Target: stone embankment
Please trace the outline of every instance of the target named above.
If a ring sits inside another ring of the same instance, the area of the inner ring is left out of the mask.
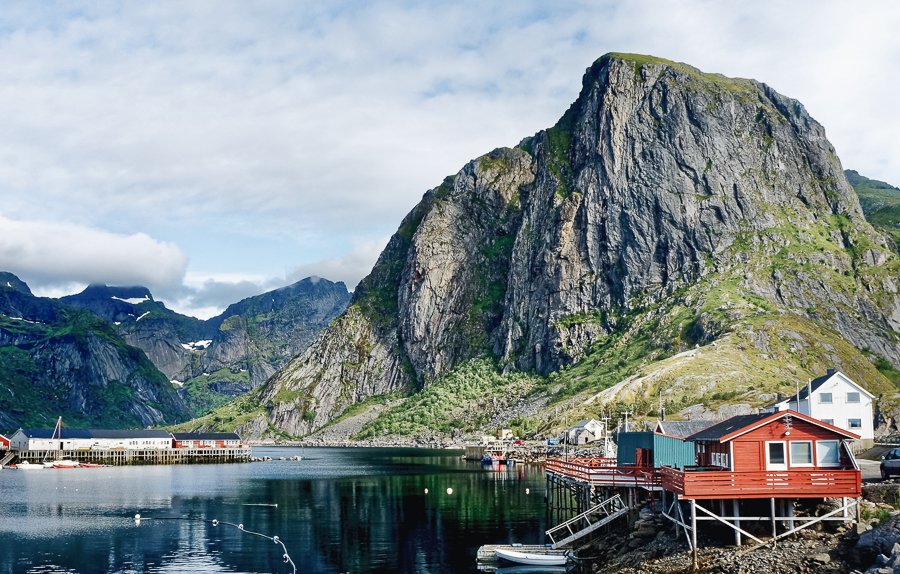
[[[816,525],[780,542],[776,545],[750,550],[748,546],[741,548],[723,547],[723,538],[714,539],[701,536],[701,549],[699,553],[700,573],[737,574],[761,572],[776,574],[848,573],[865,574],[900,574],[900,484],[884,483],[864,486],[861,508],[862,523],[858,526],[831,523]],[[608,574],[654,574],[691,572],[692,556],[685,546],[683,534],[674,532],[672,524],[644,510],[630,532],[612,532],[603,536],[593,547],[580,553],[592,571]]]

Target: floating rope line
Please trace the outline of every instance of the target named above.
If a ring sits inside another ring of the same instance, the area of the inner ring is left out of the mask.
[[[210,524],[214,527],[221,525],[225,525],[233,527],[244,533],[270,540],[275,543],[281,545],[283,552],[283,561],[291,566],[294,574],[297,574],[297,567],[289,555],[284,544],[278,536],[272,536],[252,531],[246,529],[242,523],[236,524],[216,519],[211,519],[188,517],[143,517],[139,514],[134,514],[134,521],[136,526],[140,526],[141,522],[145,520],[158,520],[187,521],[202,522]]]

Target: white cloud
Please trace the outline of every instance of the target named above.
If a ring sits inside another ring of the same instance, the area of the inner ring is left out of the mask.
[[[156,240],[143,233],[124,235],[72,224],[47,221],[34,221],[16,220],[0,215],[0,269],[11,271],[27,282],[35,283],[45,290],[80,283],[103,282],[121,285],[144,285],[152,287],[166,287],[180,284],[187,264],[187,258],[175,244]]]
[[[801,101],[826,128],[846,167],[900,185],[900,115],[893,112],[900,85],[900,4],[884,1],[857,3],[811,0],[741,3],[698,0],[637,0],[629,2],[280,3],[219,2],[43,5],[14,3],[0,11],[0,186],[5,216],[15,221],[70,221],[85,229],[104,229],[118,237],[167,237],[189,252],[192,272],[208,271],[200,285],[171,286],[179,270],[166,272],[168,298],[215,310],[229,293],[235,296],[312,273],[353,286],[376,257],[382,242],[424,192],[476,156],[552,125],[577,96],[582,71],[607,50],[649,53],[692,64],[704,70],[758,79]],[[52,258],[34,263],[33,280],[122,282],[122,274],[101,277]],[[102,244],[87,269],[104,267]]]
[[[293,269],[288,275],[288,282],[294,282],[304,278],[314,276],[326,278],[332,281],[342,281],[347,285],[348,289],[353,290],[358,282],[369,273],[381,252],[388,242],[388,238],[381,240],[357,242],[350,251],[340,257],[323,259],[315,262],[301,265]]]

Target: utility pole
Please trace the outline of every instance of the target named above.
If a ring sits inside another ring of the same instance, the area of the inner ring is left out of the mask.
[[[623,411],[624,417],[624,426],[625,432],[629,432],[628,421],[628,415],[631,414],[628,410]]]

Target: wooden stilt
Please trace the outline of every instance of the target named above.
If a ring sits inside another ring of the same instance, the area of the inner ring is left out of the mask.
[[[772,533],[773,541],[777,536],[776,512],[775,510],[775,499],[774,497],[770,499],[771,523],[772,529]]]
[[[735,542],[736,546],[741,546],[742,542],[740,529],[741,525],[740,517],[740,505],[738,499],[732,499],[732,504],[733,514],[735,518],[734,522],[735,530],[734,532],[735,536]]]
[[[692,553],[692,567],[695,572],[699,569],[699,560],[697,542],[697,527],[696,500],[691,499],[691,515]]]
[[[786,516],[790,517],[789,518],[788,523],[788,529],[793,530],[795,526],[794,521],[794,510],[793,499],[786,499],[785,504],[787,508]]]

